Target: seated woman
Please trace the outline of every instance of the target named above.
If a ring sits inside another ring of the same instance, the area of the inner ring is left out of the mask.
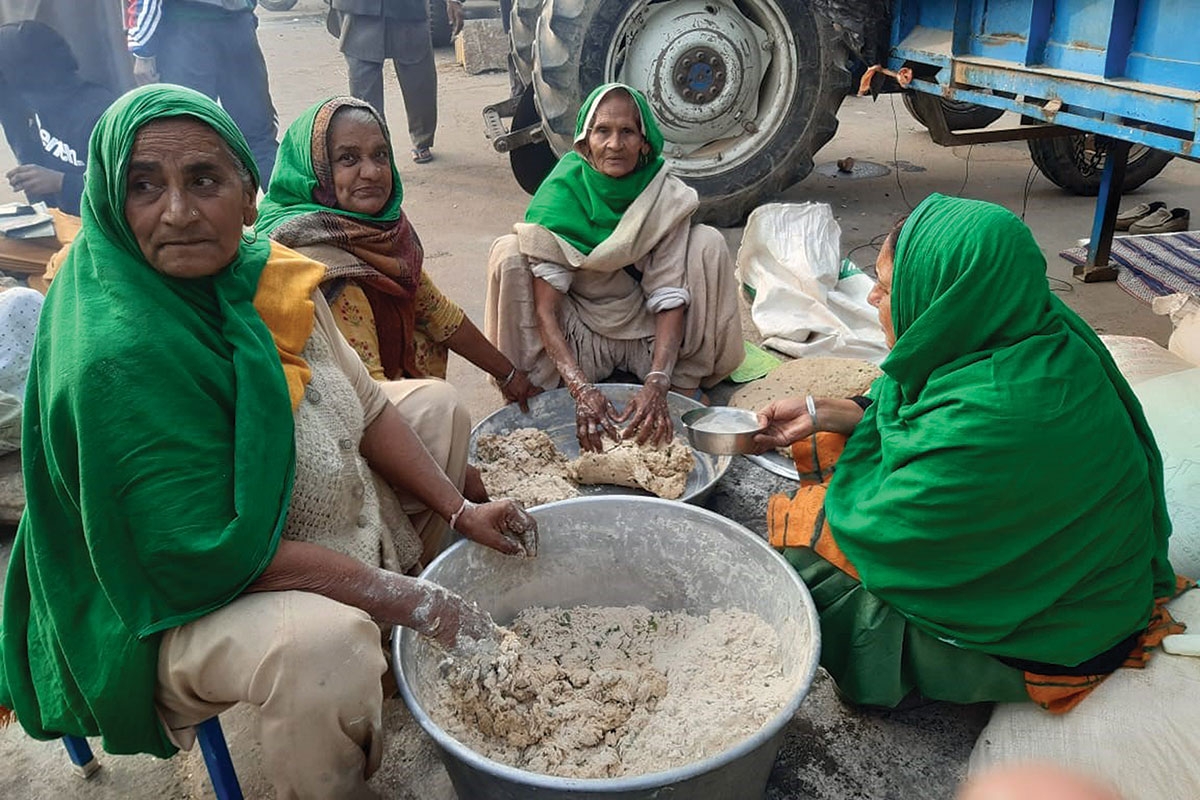
[[[269,190],[260,208],[258,231],[325,265],[321,288],[332,309],[337,326],[363,360],[372,376],[379,380],[446,376],[448,349],[455,352],[493,376],[507,402],[517,402],[526,411],[528,398],[541,391],[529,383],[527,376],[486,340],[460,307],[443,295],[423,267],[423,248],[401,205],[403,191],[384,121],[369,104],[351,97],[338,97],[312,106],[287,129],[281,145]]]
[[[1092,329],[1049,292],[1045,261],[1029,229],[1009,211],[989,203],[932,195],[886,238],[877,263],[878,283],[870,297],[892,349],[867,399],[793,399],[774,402],[760,412],[768,426],[757,442],[762,449],[792,444],[800,470],[821,473],[837,458],[829,484],[803,487],[794,498],[772,497],[768,520],[771,537],[811,589],[821,616],[823,662],[844,697],[858,703],[894,707],[910,695],[961,703],[1033,699],[1053,711],[1067,711],[1113,670],[1143,658],[1174,624],[1160,603],[1177,593],[1176,579],[1166,554],[1170,525],[1165,508],[1162,460],[1135,396]]]
[[[627,433],[641,441],[668,441],[673,432],[665,398],[669,388],[694,397],[731,374],[744,356],[732,261],[722,235],[710,227],[691,224],[699,202],[695,191],[667,173],[661,153],[664,140],[645,97],[622,84],[605,84],[591,93],[578,114],[574,150],[565,155],[538,189],[527,210],[525,222],[494,243],[490,255],[485,327],[488,338],[539,386],[548,389],[565,383],[577,405],[577,434],[582,448],[599,451],[603,433],[618,438],[617,423],[629,422]],[[594,385],[619,369],[636,375],[645,385],[620,415]]]
[[[280,796],[343,798],[365,794],[365,780],[380,762],[383,655],[377,623],[409,625],[449,646],[491,635],[488,616],[439,587],[397,572],[419,564],[423,547],[449,525],[467,537],[506,553],[534,552],[536,527],[519,506],[507,501],[474,506],[460,495],[468,423],[447,383],[417,381],[397,409],[338,334],[318,285],[325,269],[279,245],[242,233],[254,220],[258,176],[247,144],[229,116],[203,94],[161,84],[128,92],[105,113],[91,142],[81,230],[44,305],[30,377],[22,453],[28,505],[13,546],[0,631],[0,700],[35,738],[102,735],[108,752],[167,755],[190,743],[191,727],[241,701],[260,706],[265,767]]]

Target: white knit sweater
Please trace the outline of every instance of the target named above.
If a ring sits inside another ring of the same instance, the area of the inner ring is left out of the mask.
[[[422,545],[391,489],[371,469],[358,450],[365,428],[377,417],[388,400],[336,328],[331,313],[319,291],[313,295],[317,322],[302,354],[313,372],[295,416],[296,470],[292,499],[283,535],[289,539],[322,545],[368,564],[404,572],[419,560]]]

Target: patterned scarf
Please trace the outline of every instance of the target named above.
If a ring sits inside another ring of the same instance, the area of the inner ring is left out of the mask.
[[[335,298],[347,281],[352,281],[364,291],[375,318],[383,370],[390,378],[422,377],[414,358],[415,313],[414,298],[419,285],[423,260],[423,247],[401,206],[403,192],[398,170],[391,163],[393,192],[380,213],[369,215],[338,209],[329,152],[329,129],[335,113],[343,107],[365,108],[375,117],[385,137],[390,140],[385,123],[368,103],[349,97],[338,97],[313,105],[288,128],[281,144],[269,191],[261,205],[257,226],[259,232],[291,248],[326,246],[345,252],[345,259],[329,259],[321,286],[327,298]]]

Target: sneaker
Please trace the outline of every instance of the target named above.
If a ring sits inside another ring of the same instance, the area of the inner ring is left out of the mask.
[[[1150,203],[1142,203],[1119,213],[1116,218],[1115,229],[1121,231],[1125,231],[1129,229],[1132,224],[1161,209],[1166,209],[1166,203],[1161,201],[1155,201]]]
[[[1188,230],[1190,226],[1190,211],[1185,208],[1178,208],[1170,209],[1162,208],[1132,223],[1128,229],[1128,233],[1137,235],[1175,232]]]

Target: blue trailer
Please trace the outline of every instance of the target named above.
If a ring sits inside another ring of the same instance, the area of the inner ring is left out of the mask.
[[[1054,182],[1075,193],[1100,194],[1092,257],[1079,276],[1091,281],[1115,276],[1104,264],[1120,191],[1151,179],[1172,157],[1195,158],[1200,112],[1200,40],[1190,28],[1200,21],[1200,0],[510,0],[513,81],[524,93],[484,110],[485,124],[495,149],[510,154],[516,179],[531,193],[572,141],[578,105],[595,85],[615,79],[642,89],[655,109],[666,139],[664,153],[673,172],[699,191],[701,220],[734,225],[754,207],[812,171],[814,155],[836,132],[838,107],[866,73],[871,91],[897,91],[939,144],[952,145],[1026,139],[1035,164]],[[1022,125],[977,130],[997,121],[1007,110],[1021,115]]]
[[[896,0],[892,11],[888,65],[912,95],[909,106],[927,124],[936,143],[950,145],[1028,138],[1035,163],[1061,186],[1077,169],[1081,186],[1068,188],[1087,191],[1087,170],[1092,169],[1099,198],[1087,264],[1076,271],[1086,281],[1112,279],[1116,272],[1106,264],[1121,189],[1153,176],[1170,155],[1196,160],[1200,155],[1200,40],[1192,26],[1200,22],[1200,2],[1185,0]],[[959,134],[948,121],[955,112],[973,108],[1017,112],[1028,126]]]

